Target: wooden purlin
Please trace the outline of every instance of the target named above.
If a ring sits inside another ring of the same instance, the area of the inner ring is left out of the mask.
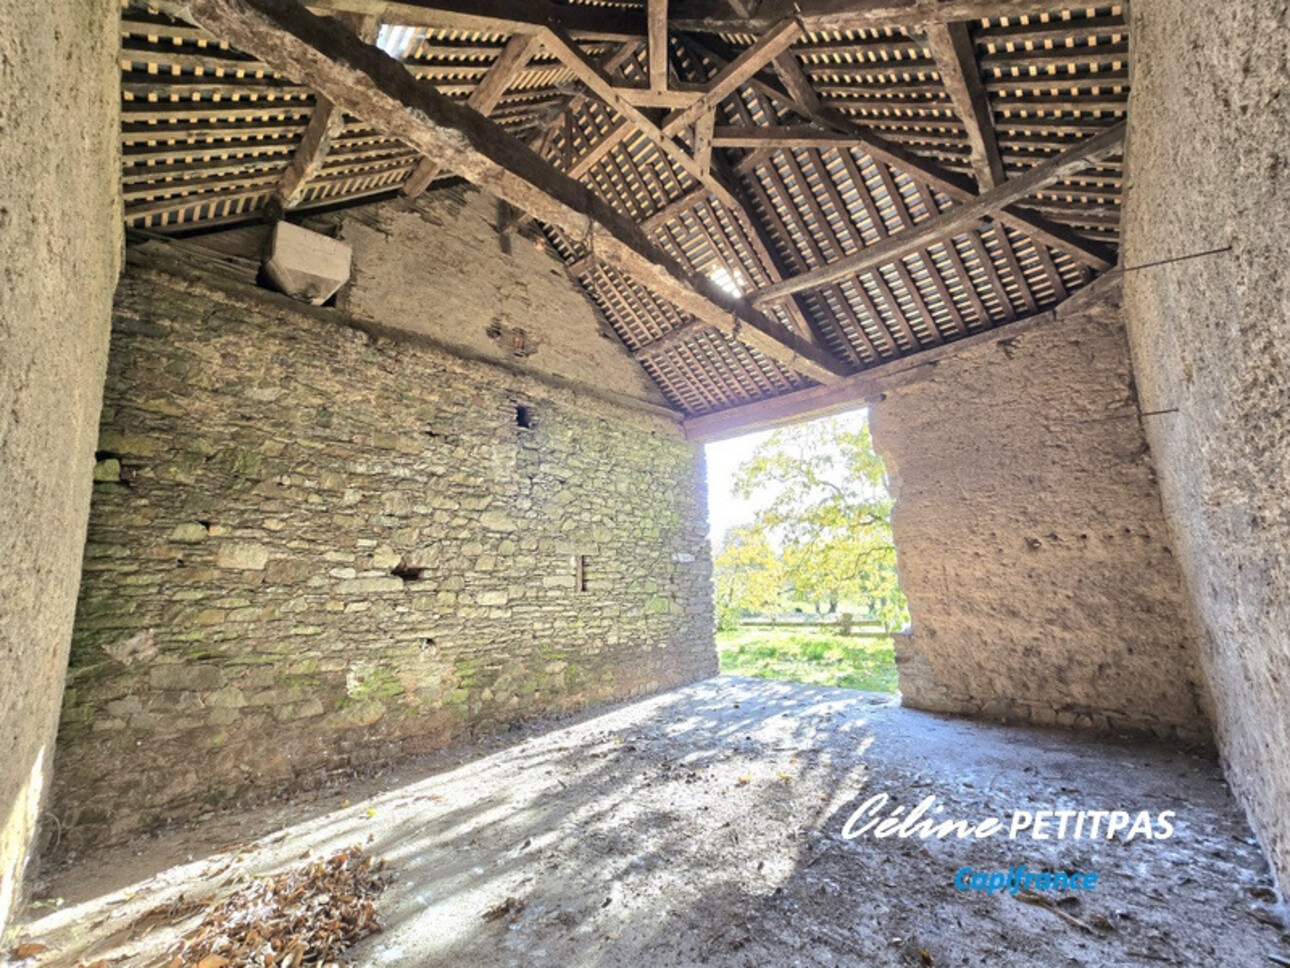
[[[710,170],[710,137],[704,138],[715,118],[709,113],[696,124],[693,166],[683,166],[702,186],[703,191],[695,193],[696,200],[712,195],[728,208],[741,223],[751,249],[758,254],[758,268],[777,282],[783,277],[777,265],[757,236],[757,225],[745,210],[745,205],[734,186]],[[631,114],[624,114],[622,94],[618,89],[606,90],[605,82],[587,71],[586,64],[579,67],[584,79],[609,107],[621,115],[615,125],[571,165],[568,172],[575,177],[584,178],[598,165],[602,164],[621,143],[637,132],[642,132],[672,159],[676,157],[664,133],[669,125],[666,121],[657,129],[637,123]],[[709,87],[707,97],[726,92],[774,56],[796,36],[796,28],[790,22],[764,45],[754,47],[737,69],[718,76]],[[800,335],[812,336],[814,331],[797,307],[790,302],[787,313]],[[616,206],[626,211],[632,203],[618,192],[620,200]],[[651,220],[650,229],[655,232],[663,222]],[[674,115],[673,119],[690,117],[683,111]],[[692,322],[686,325],[697,330],[703,325]],[[667,345],[674,343],[677,337],[671,336]]]
[[[829,257],[880,241],[873,226],[892,229],[911,213],[915,228],[931,211],[972,199],[970,135],[940,79],[924,22],[841,33],[815,30],[818,0],[802,0],[808,32],[742,82],[713,115],[711,171],[691,124],[662,147],[628,126],[617,132],[598,103],[573,108],[576,173],[584,184],[659,238],[666,250],[703,274],[727,269],[758,288],[808,268],[809,234]],[[123,173],[128,223],[167,231],[235,224],[261,217],[274,182],[297,153],[314,109],[314,94],[202,29],[129,5],[122,20]],[[1115,257],[1123,175],[1116,158],[1047,186],[1005,212],[1006,226],[933,241],[894,264],[765,305],[783,324],[812,337],[849,369],[864,368],[998,326],[1067,297],[1091,281],[1090,264],[1075,263],[1053,240],[1078,243],[1107,263]],[[971,37],[1005,175],[1014,179],[1126,116],[1128,27],[1118,4],[1003,20],[1006,1],[972,24]],[[415,14],[428,29],[407,67],[452,99],[468,100],[520,24],[536,30],[554,23],[603,74],[610,54],[628,69],[610,80],[616,95],[660,127],[698,102],[721,66],[668,78],[665,91],[650,92],[645,0],[635,7],[500,0],[381,4],[389,22],[400,9]],[[682,326],[684,334],[643,354],[643,364],[692,413],[784,393],[782,367],[756,352],[722,349],[731,339],[654,299],[637,311],[657,314],[651,331],[630,341],[636,349]],[[333,143],[299,199],[301,209],[387,197],[410,175],[420,155],[399,141],[353,123]],[[536,138],[552,110],[576,96],[575,73],[551,56],[538,55],[515,79],[491,116],[509,130]],[[733,45],[731,60],[757,44],[784,16],[751,33],[703,34],[699,46]],[[758,168],[776,157],[780,176],[794,183],[793,196],[760,202]],[[721,0],[727,24],[782,11],[775,0],[753,5]],[[848,164],[874,185],[884,211],[870,225],[863,187],[853,195]],[[874,168],[853,146],[857,125],[891,156]],[[694,38],[673,24],[672,59],[688,63]],[[775,98],[743,125],[734,105]],[[900,153],[943,180],[923,178],[898,163]],[[614,131],[614,141],[585,156],[604,131]],[[878,176],[881,170],[899,187],[890,199]],[[332,5],[374,12],[368,0]],[[800,223],[791,233],[780,233],[781,220]],[[687,0],[671,0],[670,9],[684,13]]]
[[[535,34],[516,34],[506,45],[467,99],[467,105],[486,117],[500,104],[507,90],[541,44],[540,35]],[[435,158],[425,157],[400,189],[405,196],[414,198],[421,194],[440,173],[442,168]]]
[[[290,0],[191,0],[188,9],[194,19],[261,57],[268,58],[286,74],[300,78],[352,114],[363,117],[426,154],[441,154],[445,163],[513,205],[568,230],[596,230],[599,250],[689,313],[704,319],[787,364],[826,382],[844,372],[841,365],[797,335],[727,295],[709,281],[693,277],[652,248],[636,228],[577,183],[547,165],[474,112],[459,107],[415,80],[397,63]]]
[[[986,191],[1003,183],[1007,178],[996,137],[988,96],[982,83],[974,46],[967,23],[932,23],[926,28],[925,37],[936,61],[940,76],[960,121],[966,130],[972,165],[980,191]]]
[[[638,344],[646,345],[659,338],[669,339],[668,352],[633,353],[659,382],[666,395],[689,412],[706,411],[808,386],[812,383],[743,344],[738,339],[703,326],[688,327],[686,319],[647,290],[603,263],[586,266],[579,273],[583,286],[629,347]],[[727,361],[728,373],[711,363],[717,358]],[[706,401],[700,405],[692,402],[696,391]],[[684,331],[684,339],[669,338]]]
[[[876,287],[875,298],[887,306],[890,317],[901,323],[906,352],[917,349],[927,339],[933,346],[942,339],[938,320],[943,320],[952,334],[965,332],[965,324],[961,312],[934,258],[925,248],[920,255],[925,272],[916,278],[899,261],[889,270],[896,275],[889,281],[874,276],[871,283]],[[873,301],[861,287],[849,289],[865,306],[854,308],[842,293],[826,294],[826,299],[834,309],[835,324],[842,329],[848,328],[848,318],[856,321],[850,325],[851,332],[862,336],[862,343],[854,348],[863,352],[876,353],[861,320],[863,314],[879,325],[883,325],[882,315],[874,310]],[[918,338],[903,320],[907,304],[925,324],[924,338]],[[1033,223],[1043,216],[1026,212]],[[980,300],[974,290],[968,302]],[[891,289],[896,285],[904,295],[899,296]],[[920,279],[927,288],[925,292],[920,288]],[[791,154],[786,151],[782,157],[790,158]],[[955,257],[961,259],[956,250]]]
[[[986,218],[993,218],[1009,205],[1027,197],[1042,187],[1059,179],[1062,174],[1088,167],[1091,162],[1121,148],[1124,135],[1124,124],[1120,123],[1093,138],[1076,145],[1057,158],[971,200],[954,206],[930,220],[916,226],[910,225],[906,232],[890,237],[881,245],[864,249],[753,295],[754,301],[763,303],[816,284],[833,282],[865,270],[898,260],[936,239],[952,237],[974,227]]]

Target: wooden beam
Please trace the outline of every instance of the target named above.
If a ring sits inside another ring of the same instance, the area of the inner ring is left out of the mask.
[[[652,140],[675,162],[694,177],[700,177],[702,172],[689,154],[669,137],[664,135],[660,127],[627,99],[604,72],[595,64],[569,36],[559,29],[549,29],[544,32],[544,43],[548,51],[565,65],[588,89],[633,126]]]
[[[763,0],[752,15],[731,15],[728,0],[673,0],[671,23],[673,30],[715,34],[762,33],[787,16],[796,16],[805,31],[814,32],[860,30],[889,27],[921,27],[930,23],[964,21],[1049,12],[1054,9],[1051,0]]]
[[[627,100],[598,66],[561,30],[551,29],[544,32],[544,44],[547,50],[564,64],[596,96],[652,141],[680,168],[701,183],[725,205],[733,211],[739,211],[739,206],[733,195],[688,153],[638,108]],[[624,137],[632,132],[626,131]]]
[[[748,125],[744,126],[716,126],[713,135],[713,146],[718,148],[787,149],[844,147],[857,144],[854,134],[805,125],[775,126]]]
[[[727,0],[673,0],[668,16],[671,31],[719,34],[763,34],[788,17],[796,17],[807,32],[859,30],[888,27],[922,28],[926,24],[1047,13],[1055,9],[1051,0],[763,0],[752,14],[732,14]],[[388,23],[470,31],[511,33],[528,32],[541,27],[556,27],[578,39],[640,40],[647,36],[647,21],[636,11],[605,4],[553,3],[548,0],[309,0],[309,8],[321,11],[341,10],[376,16]]]
[[[814,109],[764,81],[753,80],[767,95],[789,106],[798,114],[828,128],[851,135],[854,139],[854,146],[878,160],[894,166],[957,201],[968,201],[976,196],[970,184],[960,177],[913,153],[837,110],[826,106]],[[1069,228],[1010,206],[999,215],[1000,220],[1035,239],[1065,252],[1078,261],[1099,270],[1111,269],[1115,264],[1115,253],[1106,246],[1083,239]],[[809,87],[809,81],[794,58],[783,66],[786,73],[799,76],[800,85]],[[706,56],[721,62],[723,58],[687,37],[687,42]],[[763,149],[749,157],[754,158],[772,149]]]
[[[319,11],[348,11],[376,16],[384,23],[476,32],[514,34],[530,33],[554,25],[575,38],[622,41],[641,40],[645,35],[645,25],[639,14],[607,6],[553,3],[548,0],[308,0],[307,7]],[[176,9],[185,6],[182,0],[168,0]]]
[[[713,136],[715,121],[715,111],[704,114],[694,124],[694,156],[697,162],[706,170],[710,169],[712,160]]]
[[[868,368],[827,386],[807,388],[769,399],[687,419],[683,424],[688,439],[706,442],[788,425],[804,420],[851,410],[876,402],[894,390],[927,380],[935,373],[935,364],[987,344],[1014,338],[1027,332],[1062,320],[1115,293],[1120,284],[1123,273],[1114,271],[1104,275],[1055,308],[1015,320],[985,331]]]
[[[756,42],[723,67],[711,81],[702,97],[689,107],[677,112],[665,119],[661,129],[665,135],[674,135],[706,114],[715,110],[718,104],[790,46],[802,35],[801,27],[794,18],[788,17],[767,30]]]
[[[972,164],[980,191],[986,191],[1003,183],[1006,177],[994,129],[992,110],[983,83],[968,25],[961,23],[930,24],[925,33],[926,43],[936,59],[942,82],[949,94],[956,113],[964,126],[971,151]]]
[[[301,141],[288,167],[282,174],[274,190],[274,202],[283,211],[292,210],[303,198],[309,181],[322,166],[334,140],[344,129],[344,112],[320,94],[315,100],[315,106]]]
[[[984,219],[992,217],[1002,208],[1022,199],[1070,173],[1077,171],[1120,149],[1123,142],[1126,124],[1122,121],[1098,135],[1079,143],[1056,158],[1035,167],[1001,186],[954,206],[940,214],[832,263],[757,291],[750,296],[755,304],[764,304],[791,293],[847,279],[861,272],[895,261],[933,242],[946,240],[976,226]]]
[[[344,126],[344,113],[324,97],[318,95],[300,144],[275,188],[273,203],[282,211],[291,210],[302,201],[309,181],[321,168],[330,150],[333,140],[342,133]],[[375,39],[378,26],[377,18],[338,12],[336,19],[355,31],[358,37],[369,44]]]
[[[468,98],[467,105],[484,116],[488,115],[498,104],[515,77],[538,51],[541,45],[540,38],[537,34],[515,34],[500,53],[487,73]],[[436,159],[425,156],[402,187],[402,193],[409,198],[416,198],[438,177],[443,168]]]
[[[293,0],[187,0],[189,18],[234,47],[270,63],[276,71],[320,93],[351,114],[428,156],[433,156],[479,187],[582,240],[600,257],[617,266],[684,312],[742,340],[768,357],[817,381],[828,382],[846,371],[836,359],[704,278],[693,275],[651,243],[636,225],[576,181],[563,174],[477,112],[457,104],[414,78],[403,66],[337,24],[314,15]]]
[[[702,95],[702,91],[673,88],[665,91],[657,91],[641,88],[623,87],[614,87],[623,99],[634,106],[648,108],[683,109],[695,103]]]
[[[650,90],[657,92],[667,91],[668,84],[668,0],[648,0],[647,15],[648,74]]]

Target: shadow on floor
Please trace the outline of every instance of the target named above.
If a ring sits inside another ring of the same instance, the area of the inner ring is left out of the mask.
[[[159,928],[108,949],[108,933],[180,893],[199,898],[242,876],[276,869],[359,842],[387,861],[399,877],[380,902],[387,929],[352,949],[358,965],[489,966],[854,965],[980,965],[1005,952],[1056,966],[1261,964],[1272,951],[1288,954],[1262,903],[1268,879],[1260,854],[1213,761],[1157,747],[1105,743],[1065,734],[948,719],[900,708],[890,696],[720,676],[599,715],[294,824],[243,849],[165,870],[148,880],[31,921],[25,934],[50,946],[49,966],[129,954],[130,964],[149,965],[175,939],[175,928]],[[1177,833],[1169,840],[908,840],[842,839],[840,830],[858,803],[879,791],[906,808],[933,794],[950,818],[1008,817],[1014,809],[1176,810]],[[982,896],[955,891],[953,876],[963,866],[995,871],[1022,864],[1032,869],[1097,870],[1098,890],[1044,907],[1006,895]],[[93,884],[115,866],[107,853],[52,880]]]

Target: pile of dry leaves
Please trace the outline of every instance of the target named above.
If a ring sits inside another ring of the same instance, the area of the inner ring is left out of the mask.
[[[322,860],[273,876],[257,880],[214,905],[196,928],[172,950],[165,968],[299,968],[305,966],[336,968],[344,951],[352,944],[382,929],[374,901],[391,879],[382,873],[385,861],[376,862],[363,848],[355,846]]]

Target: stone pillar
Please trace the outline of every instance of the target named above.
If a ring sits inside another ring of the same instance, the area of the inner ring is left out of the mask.
[[[118,6],[110,0],[40,3],[0,0],[0,267],[0,508],[0,816],[0,933],[13,909],[48,781],[80,573],[114,287],[120,259],[121,233],[117,53]]]

